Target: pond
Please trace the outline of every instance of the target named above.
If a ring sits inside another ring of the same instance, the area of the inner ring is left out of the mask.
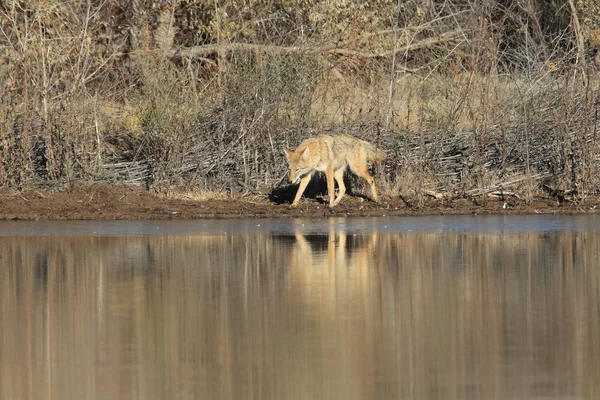
[[[401,399],[600,399],[600,217],[580,216],[472,216],[358,219],[283,220],[0,222],[0,399],[9,399]]]

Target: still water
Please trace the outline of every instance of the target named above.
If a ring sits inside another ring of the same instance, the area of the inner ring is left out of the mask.
[[[437,217],[365,219],[138,222],[0,222],[0,399],[600,399],[600,218],[587,216]]]

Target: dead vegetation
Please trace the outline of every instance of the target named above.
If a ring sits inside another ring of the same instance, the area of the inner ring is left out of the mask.
[[[285,183],[286,166],[281,150],[284,144],[293,147],[314,132],[347,132],[373,142],[389,155],[378,176],[388,196],[447,198],[508,195],[530,200],[537,193],[556,193],[576,202],[600,190],[597,134],[599,87],[596,49],[600,43],[600,8],[593,2],[579,1],[539,3],[532,0],[516,2],[407,1],[378,0],[371,2],[279,2],[219,0],[211,3],[195,0],[129,2],[122,0],[72,2],[11,0],[0,5],[0,186],[16,189],[56,187],[77,179],[141,186],[160,193],[229,193],[266,194]]]

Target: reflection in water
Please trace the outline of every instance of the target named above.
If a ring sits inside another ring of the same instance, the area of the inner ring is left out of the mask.
[[[125,398],[156,399],[453,399],[600,398],[600,236],[592,232],[495,234],[377,233],[349,235],[332,230],[329,234],[273,236],[268,234],[215,236],[65,237],[1,237],[0,244],[0,399],[102,399]]]

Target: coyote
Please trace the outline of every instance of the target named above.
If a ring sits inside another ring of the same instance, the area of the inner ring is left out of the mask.
[[[337,205],[345,194],[346,188],[343,181],[343,175],[347,165],[357,175],[367,180],[371,187],[373,200],[378,202],[378,197],[374,178],[368,173],[367,165],[368,161],[382,161],[386,158],[386,154],[368,142],[346,135],[331,136],[327,135],[322,135],[304,140],[293,152],[284,146],[284,151],[290,167],[290,173],[289,178],[291,182],[300,181],[299,187],[291,207],[296,207],[311,177],[316,171],[325,172],[326,176],[330,207]],[[339,193],[335,199],[334,180],[338,183]]]

